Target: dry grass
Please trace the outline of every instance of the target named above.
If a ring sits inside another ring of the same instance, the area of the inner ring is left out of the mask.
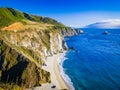
[[[54,26],[55,25],[44,23],[32,22],[28,22],[26,26],[25,26],[27,30],[28,28],[37,29],[44,30]]]
[[[20,22],[15,22],[17,23],[14,23],[1,29],[2,30],[23,30],[24,29],[24,25]]]
[[[14,31],[18,31],[28,29],[34,29],[45,30],[50,28],[54,26],[55,25],[45,23],[41,23],[30,21],[26,21],[26,23],[24,26],[21,22],[17,22],[3,28],[0,30],[7,30]]]

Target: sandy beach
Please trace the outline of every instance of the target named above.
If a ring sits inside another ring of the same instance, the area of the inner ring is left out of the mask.
[[[63,53],[59,53],[61,54],[57,54],[52,56],[47,57],[46,62],[45,60],[46,66],[43,66],[42,68],[47,71],[51,73],[51,83],[44,84],[40,87],[36,87],[32,90],[62,90],[60,89],[68,90],[69,87],[68,86],[63,79],[61,75],[60,70],[58,64],[59,60],[61,60],[60,57]],[[52,85],[53,87],[53,85],[57,86],[55,88],[51,88]]]

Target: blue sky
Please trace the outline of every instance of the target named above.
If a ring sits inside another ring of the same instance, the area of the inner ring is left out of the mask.
[[[0,7],[10,7],[26,12],[33,14],[35,14],[43,16],[51,17],[69,26],[78,27],[82,27],[88,24],[96,22],[107,19],[120,19],[120,0],[0,0]]]

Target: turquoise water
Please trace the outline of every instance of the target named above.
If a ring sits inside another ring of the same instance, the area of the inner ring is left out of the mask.
[[[108,35],[103,35],[102,32],[107,31],[105,30],[89,29],[85,29],[83,30],[87,33],[79,35],[78,36],[66,37],[66,40],[68,47],[72,47],[72,46],[76,49],[74,50],[69,50],[66,55],[67,59],[65,60],[63,64],[63,68],[65,69],[65,73],[69,76],[72,82],[75,89],[76,90],[120,90],[120,30],[107,30],[110,34]]]

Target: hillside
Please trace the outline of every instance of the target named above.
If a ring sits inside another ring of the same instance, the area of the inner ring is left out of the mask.
[[[33,15],[18,11],[14,9],[10,8],[0,8],[0,28],[5,27],[3,26],[7,26],[16,22],[23,22],[21,23],[25,24],[28,22],[26,21],[31,21],[35,22],[44,23],[50,24],[60,27],[58,26],[66,27],[64,25],[60,23],[53,19],[46,17],[37,16]]]

